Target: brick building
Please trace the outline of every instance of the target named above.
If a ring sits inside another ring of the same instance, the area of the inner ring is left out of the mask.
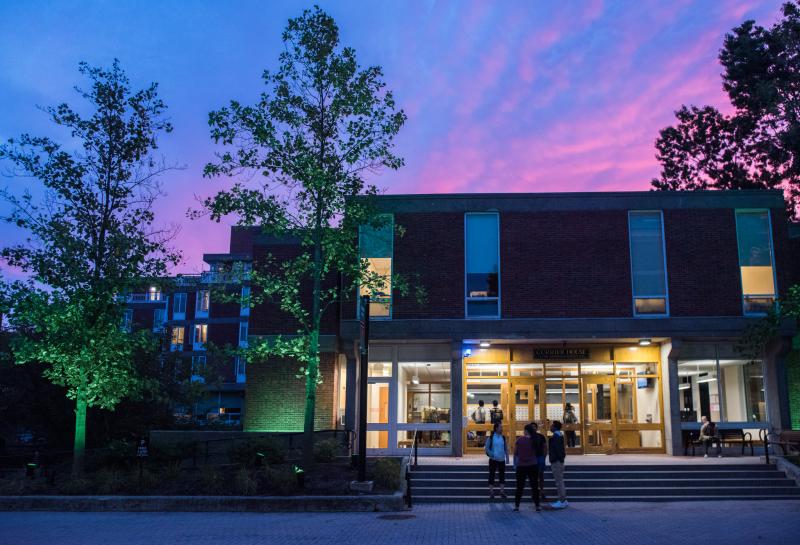
[[[403,230],[361,231],[361,252],[375,271],[387,276],[387,288],[372,298],[368,371],[367,445],[373,453],[403,454],[417,433],[423,453],[453,455],[480,450],[492,418],[502,415],[507,434],[519,433],[528,421],[564,420],[572,453],[652,452],[681,453],[684,434],[699,429],[701,416],[708,416],[722,427],[756,436],[762,428],[791,428],[799,372],[792,346],[795,324],[785,323],[757,362],[743,357],[736,347],[744,327],[760,319],[790,285],[800,283],[800,232],[787,220],[782,193],[767,191],[534,194],[392,195],[378,197],[379,209]],[[275,305],[215,309],[213,298],[206,316],[196,314],[203,287],[236,263],[257,266],[264,256],[295,256],[296,241],[266,237],[255,229],[233,228],[230,254],[205,256],[212,269],[187,288],[186,316],[176,318],[172,304],[164,303],[167,325],[205,334],[235,343],[295,333],[296,327]],[[323,320],[323,382],[318,393],[317,428],[356,428],[359,323],[355,294],[343,294],[343,303],[329,309]],[[293,361],[252,362],[248,368],[243,404],[245,431],[297,431],[303,428],[303,385]],[[394,290],[389,279],[399,273],[424,289],[426,298]],[[242,392],[243,364],[239,373],[230,373],[231,392]],[[183,350],[198,349],[184,332]]]

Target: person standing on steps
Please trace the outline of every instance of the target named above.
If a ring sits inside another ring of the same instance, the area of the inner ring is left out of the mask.
[[[508,498],[504,489],[505,479],[505,472],[509,457],[505,438],[502,432],[502,422],[498,422],[494,424],[491,435],[486,443],[485,451],[489,459],[489,477],[490,499],[494,499],[495,495],[495,474],[499,471],[499,476],[500,494],[503,499]]]
[[[564,480],[564,466],[566,454],[561,421],[552,421],[551,428],[552,435],[549,439],[548,446],[550,464],[556,486],[558,496],[558,500],[552,503],[551,507],[558,509],[566,508],[568,505]]]
[[[473,412],[471,416],[472,419],[475,424],[481,424],[481,425],[486,423],[486,411],[484,407],[484,402],[482,399],[478,401],[478,406]],[[485,438],[486,432],[481,430],[476,432],[476,438],[479,446],[485,446]]]
[[[530,424],[532,427],[534,432],[533,436],[535,453],[537,458],[538,480],[538,486],[540,498],[542,501],[546,499],[544,492],[544,473],[546,464],[547,446],[547,440],[545,436],[538,432],[538,424],[534,422]]]
[[[571,426],[578,423],[578,420],[573,407],[570,403],[566,403],[563,416],[563,424],[569,425]],[[576,432],[570,428],[569,430],[565,430],[565,434],[567,447],[572,448],[576,447]]]
[[[516,475],[516,480],[515,503],[514,511],[519,511],[521,501],[526,481],[530,481],[532,496],[536,512],[541,512],[540,503],[538,481],[538,472],[537,461],[533,437],[535,433],[532,424],[527,424],[524,429],[524,435],[518,438],[515,443],[514,462],[514,467]]]
[[[498,405],[498,401],[496,399],[491,402],[493,406],[490,410],[490,421],[493,425],[497,422],[502,422],[504,418],[503,411]]]

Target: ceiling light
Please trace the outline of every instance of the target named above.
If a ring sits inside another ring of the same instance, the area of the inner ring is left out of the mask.
[[[707,377],[705,378],[699,379],[698,378],[697,383],[706,383],[714,381],[718,380],[717,379],[716,377]]]
[[[686,383],[683,383],[678,385],[678,389],[681,390],[685,390],[690,388],[691,387],[690,384]]]
[[[643,338],[639,340],[638,343],[641,346],[649,346],[652,344],[652,340],[648,338]]]
[[[417,374],[413,375],[412,380],[411,379],[412,384],[417,385],[420,383],[420,379],[419,378]]]
[[[491,346],[491,345],[490,341],[484,340],[485,341],[480,341],[480,342],[479,346],[482,348],[487,348]]]

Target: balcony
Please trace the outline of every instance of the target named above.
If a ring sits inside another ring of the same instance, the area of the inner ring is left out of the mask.
[[[182,274],[175,277],[175,284],[180,287],[193,286],[201,281],[201,274]]]
[[[207,271],[202,273],[200,281],[201,283],[214,284],[219,284],[240,283],[243,281],[250,279],[250,271],[232,272],[234,271]]]
[[[125,298],[125,302],[130,303],[162,303],[166,302],[167,298],[165,295],[160,292],[148,292],[146,293],[136,293],[128,294]]]

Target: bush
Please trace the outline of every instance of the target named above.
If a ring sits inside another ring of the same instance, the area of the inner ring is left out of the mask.
[[[106,447],[106,451],[104,459],[104,465],[109,467],[120,468],[126,468],[135,457],[136,451],[136,444],[125,440],[112,440]]]
[[[117,494],[126,489],[127,479],[120,471],[112,469],[104,469],[97,472],[94,476],[95,488],[98,494]]]
[[[246,496],[255,495],[257,491],[258,485],[257,481],[248,469],[242,467],[237,473],[234,480],[234,489],[237,494]]]
[[[314,448],[314,457],[317,462],[332,462],[339,450],[339,442],[334,439],[328,439],[315,443]]]
[[[265,467],[263,473],[266,488],[272,493],[280,495],[290,495],[297,489],[297,478],[295,472],[290,468],[277,468]]]
[[[230,462],[246,466],[250,466],[254,465],[259,454],[263,455],[263,461],[268,464],[273,465],[281,464],[285,461],[286,455],[285,450],[281,442],[272,438],[259,438],[235,443],[228,450],[228,455]]]
[[[395,490],[399,489],[400,483],[400,460],[393,458],[380,458],[376,460],[374,467],[374,478],[375,484],[382,488],[390,490]]]
[[[67,495],[84,495],[92,493],[92,483],[88,479],[82,478],[69,478],[59,484],[58,489],[60,494]]]
[[[155,466],[168,466],[172,464],[180,464],[184,459],[191,458],[196,447],[195,443],[187,441],[161,447],[151,447],[149,450],[149,463]]]
[[[217,495],[223,493],[227,487],[223,475],[215,469],[210,467],[203,467],[200,472],[200,484],[202,488],[202,493],[212,495]]]

